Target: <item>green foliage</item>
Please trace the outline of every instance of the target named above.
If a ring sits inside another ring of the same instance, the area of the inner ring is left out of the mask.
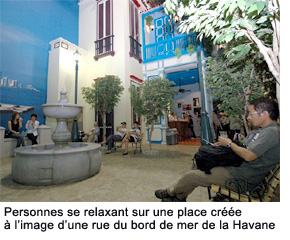
[[[190,45],[189,44],[187,48],[186,48],[189,54],[190,57],[194,52],[195,50],[195,46],[191,44]]]
[[[105,77],[101,77],[96,80],[92,85],[92,87],[83,87],[82,89],[82,93],[84,96],[85,101],[90,104],[94,108],[101,112],[103,114],[111,113],[119,101],[122,93],[124,89],[121,83],[121,81],[119,77],[110,75],[106,75]]]
[[[207,85],[211,90],[211,96],[219,98],[221,102],[218,106],[219,110],[227,113],[229,117],[233,120],[237,118],[245,120],[243,121],[247,130],[245,118],[246,120],[246,110],[245,106],[247,106],[249,101],[259,97],[264,96],[268,89],[265,86],[266,80],[271,80],[271,74],[267,76],[263,76],[265,73],[258,68],[259,64],[255,67],[255,61],[251,61],[248,59],[239,64],[241,65],[234,64],[223,55],[215,57],[208,57],[208,63],[207,68],[208,70],[206,79]]]
[[[267,21],[271,21],[275,12],[280,15],[280,10],[278,9],[274,12],[268,12],[268,1],[254,0],[197,0],[189,0],[187,5],[179,1],[176,3],[170,0],[166,0],[164,4],[166,13],[174,15],[177,12],[179,16],[188,16],[188,19],[183,21],[180,26],[180,30],[183,32],[188,32],[192,30],[201,33],[198,35],[202,38],[204,36],[214,39],[214,43],[226,43],[234,39],[237,34],[241,34],[246,32],[246,30],[250,30],[257,31],[266,27],[269,31],[268,35],[273,33],[271,25],[263,24]]]
[[[186,49],[188,52],[190,57],[195,51],[195,46],[191,44],[190,43]],[[176,48],[174,52],[174,53],[178,59],[180,58],[182,54],[181,55],[181,50],[180,48]]]
[[[148,15],[145,17],[146,25],[149,26],[150,26],[150,25],[152,22],[154,18],[150,15]]]
[[[174,83],[165,78],[158,77],[154,77],[149,80],[144,81],[141,85],[138,92],[135,87],[130,87],[129,89],[131,96],[131,104],[138,116],[142,115],[146,118],[147,124],[151,124],[158,121],[158,117],[163,115],[165,111],[167,114],[172,110],[172,106],[175,93],[176,93],[176,88],[172,87]]]
[[[180,32],[187,32],[194,31],[199,33],[200,40],[204,37],[212,40],[214,44],[226,44],[232,41],[238,41],[241,45],[232,50],[229,55],[236,55],[231,61],[236,61],[245,56],[251,51],[260,52],[264,58],[270,70],[275,77],[278,83],[280,79],[279,60],[279,42],[280,36],[279,32],[280,14],[279,0],[198,0],[178,1],[166,0],[164,4],[165,12],[171,15],[177,14],[180,18],[186,16],[179,26]]]
[[[174,52],[174,53],[178,59],[179,58],[181,57],[181,49],[180,48],[176,48]]]

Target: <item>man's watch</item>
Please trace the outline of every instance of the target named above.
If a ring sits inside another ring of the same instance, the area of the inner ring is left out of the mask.
[[[231,143],[230,141],[227,145],[228,148],[231,148],[232,141]]]

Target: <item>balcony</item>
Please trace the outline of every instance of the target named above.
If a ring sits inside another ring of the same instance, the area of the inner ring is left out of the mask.
[[[185,54],[189,52],[185,49],[190,45],[192,45],[196,47],[196,42],[195,33],[189,33],[191,34],[176,37],[174,38],[170,38],[166,40],[144,46],[143,50],[144,56],[144,63],[154,61],[171,57],[175,57],[174,50],[175,52],[176,48],[180,48],[181,52],[181,54]]]
[[[109,55],[113,56],[115,55],[114,46],[114,35],[113,35],[102,38],[96,41],[95,42],[95,55],[94,59],[97,61],[99,58],[104,57]]]
[[[141,48],[142,45],[136,40],[131,36],[129,36],[130,40],[130,50],[129,54],[131,58],[132,57],[136,58],[139,62],[140,63],[142,63]]]

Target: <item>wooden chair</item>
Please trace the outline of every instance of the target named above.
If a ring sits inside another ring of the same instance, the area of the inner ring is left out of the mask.
[[[245,202],[270,202],[275,191],[280,182],[280,164],[277,164],[275,168],[272,170],[270,172],[261,183],[253,187],[251,191],[246,191],[248,190],[242,191],[243,190],[236,191],[230,190],[228,186],[233,183],[238,187],[239,187],[238,181],[227,180],[225,186],[221,186],[213,184],[208,188],[209,192],[209,197],[211,200],[210,191],[211,190],[216,193],[216,198],[220,201],[226,198],[228,198],[231,200]]]
[[[138,138],[137,142],[134,143],[134,142],[131,144],[135,144],[136,148],[135,149],[134,154],[136,154],[138,147],[140,149],[140,153],[142,153],[142,141],[144,134],[145,133],[141,133]]]

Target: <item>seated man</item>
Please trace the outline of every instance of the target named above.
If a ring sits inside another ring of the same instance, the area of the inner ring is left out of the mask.
[[[270,170],[274,168],[276,164],[280,162],[280,145],[279,134],[277,126],[277,121],[279,114],[278,104],[274,100],[265,98],[259,98],[249,103],[248,110],[248,115],[247,120],[255,127],[260,128],[254,134],[250,133],[245,141],[247,148],[240,147],[231,141],[231,139],[219,137],[216,146],[226,146],[232,149],[234,152],[245,160],[240,167],[216,167],[211,169],[212,174],[206,174],[202,171],[197,169],[187,172],[177,183],[166,189],[162,189],[155,191],[155,196],[165,202],[175,202],[186,201],[187,196],[198,186],[208,187],[213,184],[224,185],[227,179],[231,178],[238,179],[243,179],[248,182],[256,184],[261,182]]]
[[[135,121],[137,122],[134,122],[134,126],[126,135],[123,139],[120,145],[116,146],[120,149],[125,142],[125,153],[124,151],[123,155],[127,155],[128,153],[128,148],[129,142],[137,142],[138,140],[138,138],[141,132],[139,128],[139,122]]]
[[[128,131],[126,126],[126,122],[122,122],[121,125],[123,126],[119,127],[121,126],[116,127],[117,132],[115,133],[117,134],[112,134],[108,136],[108,138],[104,141],[99,144],[107,144],[108,146],[107,150],[107,154],[110,154],[111,152],[111,150],[115,141],[122,141],[123,137],[126,135],[127,131]]]
[[[95,121],[94,126],[88,134],[84,137],[82,139],[83,142],[93,142],[97,143],[98,141],[98,137],[100,134],[100,129],[98,125],[98,122],[96,122]]]

